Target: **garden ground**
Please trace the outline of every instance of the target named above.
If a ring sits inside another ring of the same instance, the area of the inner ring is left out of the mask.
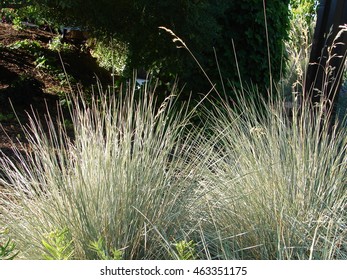
[[[72,86],[77,85],[84,89],[96,83],[96,79],[100,80],[104,85],[110,83],[110,76],[107,71],[99,67],[95,59],[90,54],[88,49],[83,49],[81,44],[69,44],[70,48],[68,52],[60,52],[61,60],[57,51],[53,51],[49,49],[49,44],[58,34],[36,27],[32,28],[16,29],[10,24],[4,23],[0,23],[0,122],[1,126],[0,139],[0,150],[6,154],[11,154],[10,143],[12,141],[19,144],[18,140],[26,142],[22,133],[22,129],[13,111],[13,107],[19,119],[24,124],[27,120],[26,112],[33,110],[38,113],[40,117],[44,117],[48,107],[51,113],[55,114],[56,103],[63,94],[70,92],[70,84],[66,82],[66,75],[63,68],[68,74]],[[38,48],[33,48],[33,42],[37,43]],[[7,100],[11,99],[12,106]]]

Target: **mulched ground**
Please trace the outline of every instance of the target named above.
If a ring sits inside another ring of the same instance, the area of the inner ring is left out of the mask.
[[[14,49],[7,47],[15,42],[27,39],[39,42],[46,57],[55,62],[54,68],[63,70],[65,67],[67,73],[76,81],[74,88],[78,87],[84,89],[96,84],[96,80],[101,81],[104,85],[111,84],[111,76],[107,71],[99,67],[94,59],[87,50],[81,50],[81,45],[74,45],[73,50],[67,53],[61,53],[61,59],[57,52],[53,52],[47,48],[48,44],[57,34],[37,28],[28,28],[21,30],[15,30],[11,24],[0,23],[0,151],[8,155],[12,156],[11,141],[19,147],[26,142],[21,126],[15,116],[14,110],[21,123],[25,125],[28,121],[27,112],[35,111],[38,115],[40,119],[44,120],[48,110],[54,117],[56,114],[56,107],[59,100],[56,92],[71,92],[68,84],[62,85],[61,80],[57,79],[56,75],[49,71],[36,67],[35,60],[37,59],[37,55],[23,48]]]

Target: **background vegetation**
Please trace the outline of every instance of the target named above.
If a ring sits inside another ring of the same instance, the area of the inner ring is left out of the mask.
[[[283,41],[288,38],[289,22],[288,0],[284,1],[274,0],[266,3],[262,0],[244,1],[203,0],[158,1],[147,0],[135,1],[71,1],[61,0],[57,1],[33,0],[32,5],[39,15],[50,23],[78,26],[91,32],[100,40],[110,45],[110,37],[127,45],[127,57],[125,74],[131,77],[134,69],[142,69],[161,79],[164,84],[171,82],[178,76],[182,85],[186,85],[187,91],[205,92],[210,86],[202,76],[201,71],[190,58],[188,53],[171,43],[171,37],[165,32],[158,30],[159,25],[170,29],[186,43],[193,52],[213,81],[222,89],[221,77],[216,70],[218,64],[224,80],[224,86],[228,87],[230,83],[240,87],[241,81],[258,86],[262,92],[266,94],[266,89],[273,81],[278,81],[284,70],[283,60],[285,53]],[[232,91],[228,90],[228,95],[233,95]]]

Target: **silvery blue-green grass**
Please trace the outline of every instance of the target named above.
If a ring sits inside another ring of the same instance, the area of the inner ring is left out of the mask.
[[[199,149],[206,155],[209,150],[210,159],[204,163],[203,180],[200,181],[204,198],[199,201],[196,212],[200,214],[205,242],[210,254],[225,259],[347,259],[347,214],[346,163],[347,133],[345,129],[340,129],[336,126],[330,126],[323,106],[317,108],[317,113],[312,115],[307,102],[294,105],[293,116],[286,115],[282,102],[278,101],[271,105],[264,105],[265,110],[261,113],[254,109],[262,100],[252,101],[243,100],[237,114],[227,103],[206,112],[211,133],[205,139],[206,147]]]
[[[7,226],[21,258],[38,259],[50,253],[42,242],[51,233],[65,228],[68,232],[69,255],[76,259],[94,259],[99,257],[90,245],[101,239],[104,252],[116,252],[124,259],[136,259],[181,258],[175,244],[194,244],[194,257],[201,259],[343,259],[347,258],[346,233],[347,130],[328,125],[324,106],[317,107],[317,114],[312,114],[306,103],[296,104],[292,116],[286,115],[282,100],[263,106],[262,114],[256,108],[261,100],[240,99],[237,111],[227,103],[216,105],[212,109],[203,109],[204,127],[187,126],[189,118],[183,109],[175,112],[171,97],[155,109],[149,89],[136,99],[137,90],[129,88],[125,99],[109,97],[88,105],[81,98],[74,102],[73,116],[74,138],[69,138],[63,126],[49,121],[49,130],[46,134],[39,123],[32,118],[31,130],[26,131],[30,149],[23,155],[18,152],[18,165],[5,156],[1,157],[2,170],[6,176],[1,181],[9,193],[1,202],[1,222]]]
[[[187,120],[184,106],[175,111],[173,106],[174,92],[159,106],[155,105],[153,91],[146,87],[139,93],[135,86],[129,85],[124,98],[106,94],[99,100],[93,100],[88,105],[82,96],[73,98],[72,121],[74,132],[73,139],[68,136],[62,121],[57,123],[50,118],[47,123],[48,131],[44,131],[43,127],[35,117],[31,118],[31,127],[25,131],[30,146],[23,154],[16,150],[17,158],[16,163],[2,154],[0,161],[5,177],[0,181],[10,193],[12,200],[1,200],[1,222],[8,225],[23,259],[39,259],[50,253],[42,243],[50,233],[64,228],[68,231],[74,250],[70,255],[77,259],[92,259],[98,257],[89,245],[98,240],[103,240],[105,246],[110,250],[121,250],[123,259],[165,258],[176,254],[170,239],[180,240],[180,222],[191,215],[186,206],[191,188],[195,187],[193,163],[187,160],[186,148],[190,132],[185,129]]]

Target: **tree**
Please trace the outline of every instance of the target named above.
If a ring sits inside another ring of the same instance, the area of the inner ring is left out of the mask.
[[[284,65],[283,60],[285,56],[284,45],[284,40],[288,37],[289,21],[289,0],[274,0],[270,1],[256,0],[243,0],[239,1],[232,1],[226,11],[221,23],[223,30],[217,49],[222,56],[222,70],[232,83],[237,83],[241,78],[243,84],[252,84],[258,86],[260,91],[266,91],[266,88],[270,87],[273,81],[278,81],[284,73]]]
[[[292,15],[292,16],[301,15],[299,16],[304,16],[307,24],[307,26],[311,26],[311,24],[315,21],[316,13],[316,8],[318,4],[318,0],[290,0],[290,8]]]
[[[210,86],[206,81],[194,61],[184,49],[178,49],[171,41],[170,35],[158,29],[159,25],[170,29],[181,38],[196,56],[204,69],[217,85],[221,83],[214,52],[215,48],[222,76],[236,86],[239,80],[236,64],[233,42],[235,47],[238,65],[244,83],[252,83],[264,88],[271,85],[271,79],[278,80],[283,69],[281,61],[283,53],[283,41],[286,37],[289,22],[288,7],[289,0],[274,0],[270,1],[260,0],[178,0],[174,1],[138,0],[32,0],[33,4],[45,11],[48,17],[64,24],[73,24],[86,27],[96,35],[101,34],[116,38],[127,43],[129,47],[128,68],[143,68],[155,72],[165,82],[177,74],[182,83],[187,83],[187,90],[192,89],[196,92],[207,92]]]

